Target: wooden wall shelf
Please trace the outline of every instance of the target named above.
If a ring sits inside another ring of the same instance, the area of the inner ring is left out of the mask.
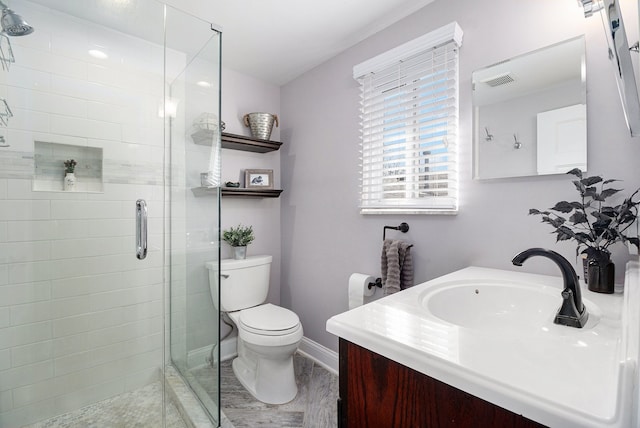
[[[279,150],[282,143],[277,141],[263,140],[245,136],[223,132],[221,136],[222,148],[258,153],[265,153]],[[277,189],[243,188],[222,187],[220,190],[223,197],[256,198],[275,198],[279,197],[283,190]],[[199,130],[194,133],[191,136],[195,144],[204,145],[211,145],[215,136],[215,131],[205,130]],[[193,194],[198,197],[205,196],[213,196],[218,194],[218,188],[214,187],[197,187],[192,189]]]
[[[247,188],[230,188],[222,187],[222,196],[243,197],[254,197],[271,198],[275,198],[279,197],[283,190],[279,189],[269,189]]]
[[[282,143],[277,141],[256,139],[249,137],[222,132],[222,147],[225,148],[260,153],[265,153],[273,151],[277,151],[281,147]]]
[[[235,188],[223,187],[220,194],[224,197],[233,197],[256,198],[275,198],[279,197],[283,190],[279,189],[268,189],[246,188]],[[218,188],[214,187],[199,187],[191,189],[195,196],[212,196],[217,194]]]
[[[223,132],[221,138],[222,148],[259,153],[265,153],[279,150],[282,143],[277,141],[256,139],[251,137],[228,133]],[[215,131],[205,130],[199,130],[194,133],[191,136],[195,144],[202,145],[211,145],[215,135]]]

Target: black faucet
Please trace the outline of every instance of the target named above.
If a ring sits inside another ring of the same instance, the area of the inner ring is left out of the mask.
[[[588,318],[588,314],[582,302],[581,291],[577,275],[571,264],[561,255],[553,251],[541,248],[531,248],[520,253],[513,258],[512,263],[517,266],[522,266],[523,262],[532,256],[542,256],[550,259],[556,263],[560,269],[562,274],[564,285],[564,289],[561,293],[563,302],[556,315],[554,323],[578,328],[582,328],[586,323]]]

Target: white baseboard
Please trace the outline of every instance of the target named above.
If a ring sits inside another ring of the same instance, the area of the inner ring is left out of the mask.
[[[211,347],[214,345],[210,345],[197,349],[188,352],[187,359],[187,367],[192,368],[205,364],[208,364],[207,361],[211,354]],[[237,354],[237,336],[231,336],[221,342],[221,346],[220,353],[221,361],[225,361],[234,358]]]
[[[237,355],[237,337],[238,336],[234,335],[229,337],[221,342],[221,346],[220,355],[221,361],[226,361],[233,358]]]
[[[298,352],[315,362],[336,375],[338,374],[338,353],[327,348],[303,336]],[[211,345],[188,352],[187,364],[190,369],[207,363],[206,360],[210,355],[211,351]],[[221,361],[225,361],[234,358],[237,354],[237,336],[231,336],[221,342],[221,346],[220,353]]]
[[[327,348],[305,337],[304,336],[299,347],[298,352],[309,358],[334,374],[338,375],[338,353]]]
[[[211,351],[211,345],[196,349],[188,352],[187,357],[187,366],[189,369],[203,365],[207,363],[207,358],[209,358]]]

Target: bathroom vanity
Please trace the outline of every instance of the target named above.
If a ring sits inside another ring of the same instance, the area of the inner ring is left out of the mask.
[[[639,262],[630,262],[627,267],[624,290],[611,295],[583,292],[583,298],[590,317],[583,329],[557,325],[552,322],[561,302],[562,278],[474,267],[460,270],[333,317],[327,323],[327,330],[340,338],[340,399],[338,405],[340,427],[454,427],[502,426],[515,427],[637,427],[637,374],[640,300]]]
[[[544,426],[437,380],[364,348],[340,338],[340,399],[338,405],[339,427],[486,427],[539,428]]]

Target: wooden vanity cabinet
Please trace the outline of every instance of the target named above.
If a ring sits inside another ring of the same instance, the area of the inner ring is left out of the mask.
[[[355,428],[359,427],[376,428],[416,428],[420,427],[439,428],[455,427],[460,428],[540,428],[544,426],[416,371],[343,339],[339,341],[339,377],[338,428]]]

